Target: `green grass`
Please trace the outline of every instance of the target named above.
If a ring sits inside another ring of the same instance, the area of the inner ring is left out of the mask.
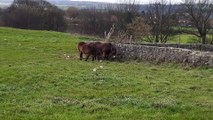
[[[192,44],[196,44],[201,43],[201,42],[200,38],[192,34],[191,34],[181,33],[183,34],[178,35],[180,34],[174,35],[169,37],[168,42],[169,43],[174,43],[177,44],[175,43],[179,44],[177,43],[185,44],[189,44],[187,43]],[[180,30],[178,29],[182,30],[194,32],[197,32],[198,33],[197,29],[193,28],[186,27],[182,27],[180,28],[176,27],[172,29],[176,30]],[[212,37],[213,29],[211,29],[208,33],[206,37],[206,41],[208,44],[212,42],[213,36]]]
[[[199,38],[197,36],[188,34],[183,34],[179,35],[175,35],[170,37],[169,38],[167,43],[174,43],[177,44],[175,43],[179,44],[177,43],[186,44],[197,44],[201,43]],[[207,43],[210,43],[212,39],[212,38],[211,34],[208,34],[207,37]]]
[[[176,35],[169,37],[168,42],[169,43],[179,43],[183,44],[190,43],[201,43],[198,37],[194,36],[195,35],[186,34],[182,34],[180,35]]]
[[[182,44],[197,44],[201,43],[199,38],[194,35],[188,34],[182,34],[178,35],[175,35],[169,36],[166,43],[179,44],[179,43]],[[207,43],[210,43],[212,38],[210,34],[207,36]],[[147,38],[144,38],[143,41],[137,41],[139,42],[143,42],[147,43],[148,42]]]
[[[200,68],[194,68],[173,64],[163,64],[159,65],[143,62],[130,61],[122,62],[107,62],[109,61],[100,62],[96,61],[92,62],[91,60],[87,62],[78,60],[76,45],[78,41],[88,40],[88,38],[83,36],[75,36],[64,33],[41,31],[24,30],[8,28],[0,28],[0,63],[1,67],[0,74],[0,120],[14,119],[18,120],[29,119],[55,119],[57,120],[72,119],[86,120],[91,119],[113,119],[117,120],[122,119],[154,119],[158,120],[173,119],[179,120],[184,119],[198,120],[203,119],[209,120],[213,119],[213,69],[204,67]],[[103,65],[103,69],[99,68]],[[96,72],[92,71],[96,68]]]

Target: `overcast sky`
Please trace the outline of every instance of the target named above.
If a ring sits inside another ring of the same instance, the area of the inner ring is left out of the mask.
[[[98,2],[104,2],[115,3],[119,3],[123,1],[132,1],[130,0],[69,0],[72,1],[91,1],[95,2],[93,1]],[[135,0],[137,1],[141,4],[146,4],[154,2],[152,1],[157,1],[155,0]],[[171,1],[173,3],[180,3],[184,0],[168,0],[166,1]],[[160,1],[162,0],[158,0]]]

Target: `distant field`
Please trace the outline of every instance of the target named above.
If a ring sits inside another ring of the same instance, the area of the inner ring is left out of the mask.
[[[196,36],[191,34],[183,33],[179,35],[178,34],[173,36],[170,36],[168,40],[168,43],[179,43],[183,44],[190,43],[196,43],[194,44],[199,43],[201,43],[200,39]],[[205,40],[209,43],[211,43],[211,42],[213,38],[213,37],[211,33],[213,33],[213,29],[212,28],[209,32],[209,34],[207,34],[207,38],[206,39],[208,40]],[[197,32],[197,29],[193,28],[183,28],[182,26],[181,30],[185,30],[189,31],[193,32],[191,31]],[[179,28],[177,27],[173,28],[176,30],[179,30]]]
[[[72,119],[86,120],[91,119],[110,119],[120,120],[131,119],[135,120],[137,119],[144,120],[148,119],[165,120],[169,120],[173,119],[180,120],[184,119],[191,120],[196,120],[200,119],[209,120],[213,120],[213,69],[204,67],[200,68],[191,68],[187,66],[183,66],[174,64],[163,64],[159,65],[150,63],[133,61],[119,62],[111,62],[107,61],[101,62],[96,61],[92,62],[91,60],[87,62],[78,60],[76,48],[76,42],[81,41],[88,40],[88,37],[71,35],[64,33],[42,31],[24,30],[0,27],[0,64],[1,68],[0,73],[0,120],[15,119],[26,120],[31,119],[35,120],[42,119],[53,119],[57,120]],[[95,67],[97,71],[92,71]]]
[[[183,44],[192,43],[196,43],[194,44],[199,43],[201,43],[198,37],[194,36],[195,35],[186,34],[182,34],[179,36],[180,35],[171,36],[168,41],[168,43],[178,43],[176,44],[180,43]],[[213,37],[209,34],[208,36],[207,34],[207,39],[209,42],[209,44],[212,38]]]
[[[167,43],[180,44],[194,44],[201,43],[198,37],[195,36],[190,34],[179,34],[181,35],[177,35],[169,36],[167,42]],[[146,39],[148,38],[144,38],[142,42],[148,43],[146,42],[150,41]],[[211,39],[211,36],[208,36],[208,39]]]
[[[186,43],[184,44],[189,43],[200,43],[200,42],[199,38],[193,35],[185,34],[181,34],[180,36],[178,35],[173,36],[169,38],[168,43],[178,43],[176,44],[180,43],[183,44]]]

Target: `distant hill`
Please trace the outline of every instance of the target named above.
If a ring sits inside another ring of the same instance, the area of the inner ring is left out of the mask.
[[[92,8],[103,9],[107,7],[109,5],[113,5],[111,6],[115,5],[113,6],[117,5],[116,3],[112,3],[100,2],[94,2],[82,1],[78,1],[62,0],[46,0],[48,1],[53,4],[54,4],[60,8],[65,9],[71,6],[76,7],[81,9]],[[146,10],[147,5],[140,5],[141,10],[142,12],[145,8]]]
[[[56,5],[57,6],[62,9],[66,9],[71,6],[76,7],[80,9],[92,8],[96,7],[94,8],[101,9],[106,8],[109,4],[111,5],[115,5],[117,4],[113,4],[101,2],[94,2],[82,1],[78,1],[62,0],[45,0],[51,3]],[[14,1],[12,0],[1,0],[0,3],[0,7],[3,8],[7,7]],[[145,9],[146,7],[146,5],[141,5],[141,11]]]
[[[78,1],[62,0],[45,0],[47,1],[53,4],[54,4],[60,8],[64,9],[69,7],[72,6],[82,9],[85,8],[97,7],[104,6],[105,6],[109,3],[96,2],[92,2]],[[14,1],[12,0],[1,0],[0,3],[0,7],[7,7]]]
[[[9,6],[13,1],[14,0],[1,0],[0,3],[0,8],[4,8]]]
[[[82,9],[89,8],[93,8],[93,7],[97,8],[101,8],[105,7],[110,3],[99,2],[95,2],[81,1],[77,1],[61,0],[46,0],[48,1],[53,4],[54,4],[59,7],[63,9],[65,9],[71,6],[76,7]]]

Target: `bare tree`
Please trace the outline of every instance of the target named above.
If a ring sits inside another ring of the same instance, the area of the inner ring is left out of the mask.
[[[114,23],[107,34],[106,30],[104,34],[105,34],[105,42],[110,42],[110,38],[114,32],[115,30],[115,25]]]
[[[118,11],[127,12],[137,13],[138,12],[140,8],[139,1],[137,0],[119,0],[119,4],[117,5],[117,9]]]
[[[191,33],[195,35],[200,38],[201,38],[201,42],[202,44],[206,44],[206,36],[210,29],[210,21],[213,17],[213,1],[211,0],[185,0],[185,2],[184,6],[186,11],[190,17],[190,20],[195,28],[197,29],[197,32],[193,32]]]
[[[65,18],[66,18],[68,25],[68,30],[71,32],[76,32],[84,34],[97,35],[101,37],[105,37],[105,40],[108,41],[112,36],[116,36],[117,35],[119,31],[124,31],[126,32],[128,23],[129,24],[133,22],[131,21],[137,16],[139,16],[139,6],[137,0],[124,0],[118,4],[111,4],[107,5],[105,9],[98,9],[94,8],[86,9],[78,9],[71,7],[66,10]]]
[[[168,36],[172,34],[172,24],[174,24],[175,20],[175,16],[174,18],[175,13],[175,9],[172,5],[171,2],[169,3],[165,0],[159,0],[161,1],[157,1],[154,3],[149,5],[147,9],[147,13],[146,11],[145,16],[147,22],[151,27],[152,35],[149,35],[148,38],[151,41],[155,40],[153,41],[156,43],[160,42],[165,43],[167,42]]]
[[[73,19],[77,17],[79,13],[78,14],[79,10],[80,9],[73,7],[69,7],[65,12],[66,17],[69,17],[69,19]]]
[[[116,25],[117,31],[126,31],[127,29],[127,24],[131,23],[134,18],[141,15],[139,15],[140,8],[139,1],[137,0],[118,0],[119,4],[117,4],[114,8],[112,7],[114,10],[115,15],[117,16],[119,21],[118,21]],[[111,11],[112,13],[112,10]]]
[[[65,17],[68,23],[68,30],[71,32],[75,32],[83,34],[97,35],[101,37],[106,37],[104,36],[105,31],[111,30],[110,29],[111,27],[113,23],[114,23],[117,21],[117,17],[113,15],[108,13],[107,11],[103,11],[95,8],[87,9],[76,9],[72,7],[73,8],[69,8],[66,12],[66,17]]]
[[[135,41],[136,40],[138,40],[150,34],[150,27],[149,25],[145,23],[144,19],[141,17],[137,17],[135,18],[134,18],[132,23],[128,24],[127,29],[127,33],[129,37],[130,38]]]

